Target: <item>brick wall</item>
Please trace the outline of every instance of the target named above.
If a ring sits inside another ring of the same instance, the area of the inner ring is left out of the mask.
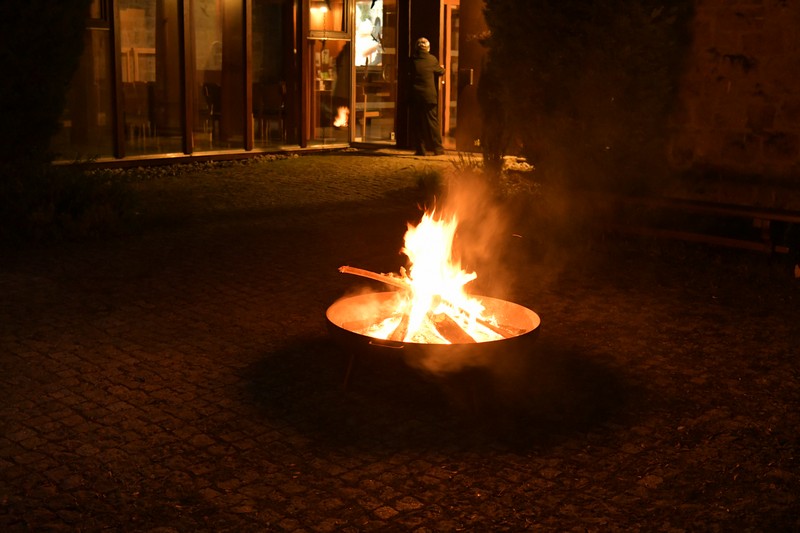
[[[670,159],[676,168],[707,170],[729,175],[757,175],[773,183],[800,186],[800,2],[792,0],[696,0],[693,49],[680,90],[680,105],[674,117],[675,130],[669,151]]]

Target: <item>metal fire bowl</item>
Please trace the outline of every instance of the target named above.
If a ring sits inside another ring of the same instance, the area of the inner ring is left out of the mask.
[[[486,307],[486,316],[495,316],[499,324],[521,331],[519,335],[494,341],[457,344],[435,344],[391,341],[379,339],[358,333],[365,325],[372,324],[390,315],[394,305],[395,292],[379,292],[341,298],[328,308],[326,314],[329,334],[341,346],[352,354],[371,354],[379,356],[393,355],[403,357],[409,364],[436,373],[456,372],[468,367],[490,366],[497,358],[509,354],[517,354],[530,350],[533,342],[538,335],[540,318],[534,311],[515,303],[485,296],[474,296]]]

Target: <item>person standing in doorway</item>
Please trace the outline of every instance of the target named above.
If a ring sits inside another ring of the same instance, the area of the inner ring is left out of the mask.
[[[411,59],[411,90],[410,105],[412,141],[417,155],[426,155],[426,149],[433,152],[437,155],[443,155],[444,151],[438,116],[438,80],[446,72],[430,52],[430,42],[423,37],[416,40],[414,53]]]

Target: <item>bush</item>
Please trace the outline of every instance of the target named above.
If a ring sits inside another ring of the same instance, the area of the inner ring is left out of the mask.
[[[636,190],[652,185],[667,174],[665,151],[668,122],[690,40],[688,26],[693,12],[691,0],[676,0],[666,5],[654,0],[547,0],[523,3],[515,0],[486,0],[485,17],[491,33],[488,39],[488,63],[479,89],[484,118],[484,158],[495,165],[506,152],[518,152],[536,167],[538,178],[594,188]]]
[[[129,229],[134,216],[136,204],[134,195],[123,179],[107,170],[86,171],[83,165],[53,166],[47,163],[41,164],[28,163],[3,166],[4,179],[0,181],[0,241],[13,244],[59,240],[70,240],[117,234]]]

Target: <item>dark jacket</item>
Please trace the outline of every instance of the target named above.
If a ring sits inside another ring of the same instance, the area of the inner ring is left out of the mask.
[[[440,66],[436,57],[428,52],[418,51],[411,59],[411,98],[413,102],[421,103],[436,104],[438,101],[438,96],[437,83],[438,77],[444,74],[445,70]]]

